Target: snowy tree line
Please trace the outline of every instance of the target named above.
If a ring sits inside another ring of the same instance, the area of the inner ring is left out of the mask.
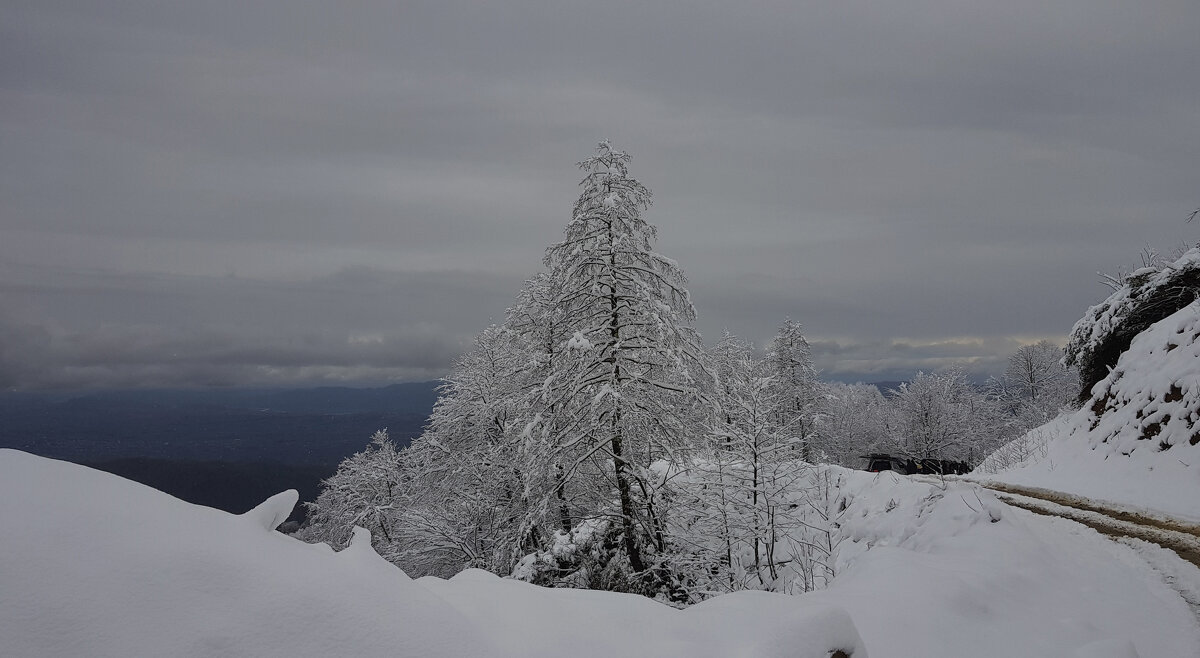
[[[820,587],[831,577],[837,513],[829,472],[813,464],[857,465],[868,451],[977,462],[992,449],[1054,413],[1076,394],[1056,347],[1046,343],[1021,348],[1004,376],[980,388],[959,371],[920,374],[889,397],[873,386],[821,382],[800,324],[787,319],[763,351],[730,334],[708,349],[692,326],[696,316],[681,267],[655,250],[658,231],[641,216],[651,203],[651,192],[628,174],[629,155],[603,143],[581,166],[583,187],[561,241],[547,247],[543,271],[527,281],[501,323],[482,330],[445,380],[425,433],[400,451],[380,432],[329,479],[301,536],[345,547],[355,525],[370,529],[377,552],[412,575],[448,576],[470,566],[547,585],[631,591],[685,603],[735,589],[804,590]]]

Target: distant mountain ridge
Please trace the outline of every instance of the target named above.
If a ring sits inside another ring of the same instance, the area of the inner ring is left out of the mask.
[[[386,428],[396,445],[404,446],[421,433],[435,402],[438,382],[416,382],[376,388],[329,387],[294,389],[136,390],[69,393],[57,392],[0,392],[0,447],[14,448],[37,455],[85,464],[146,484],[187,501],[239,513],[254,506],[266,496],[288,488],[299,489],[305,500],[315,497],[321,479],[330,476],[344,458],[364,448],[375,431]]]
[[[436,399],[437,382],[417,382],[374,388],[325,387],[306,389],[139,390],[74,393],[0,393],[0,447],[11,447],[46,456],[77,461],[105,461],[114,459],[141,458],[240,461],[272,461],[294,464],[332,464],[364,446],[375,429],[387,428],[397,443],[405,444],[420,433]]]
[[[437,380],[396,384],[375,388],[340,387],[286,388],[172,389],[124,389],[101,391],[61,392],[0,392],[0,412],[14,408],[54,404],[72,401],[175,407],[186,406],[217,406],[241,409],[265,409],[295,413],[353,413],[376,412],[399,413],[427,413],[436,399]]]
[[[873,382],[868,384],[875,387],[886,397],[893,397],[907,381],[895,380],[887,380],[883,381]]]

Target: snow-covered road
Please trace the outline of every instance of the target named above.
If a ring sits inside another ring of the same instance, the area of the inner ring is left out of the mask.
[[[1048,503],[1060,508],[1096,514],[1118,522],[1123,522],[1152,531],[1164,531],[1183,536],[1183,540],[1200,542],[1200,523],[1135,506],[1127,505],[1041,488],[989,481],[977,481],[980,485],[998,492],[1017,496],[1017,500],[1035,499],[1028,504]]]
[[[1083,525],[1130,549],[1159,574],[1165,583],[1172,587],[1191,608],[1200,626],[1200,526],[1187,521],[1150,513],[1133,508],[1048,490],[997,483],[980,483],[997,492],[997,498],[1007,504],[1041,516],[1060,520],[1065,523]]]
[[[1200,526],[1183,520],[1068,494],[1046,490],[998,483],[980,483],[986,487],[1001,493],[996,496],[1005,503],[1039,514],[1064,518],[1083,524],[1111,537],[1128,537],[1156,544],[1175,553],[1184,560],[1200,568]]]

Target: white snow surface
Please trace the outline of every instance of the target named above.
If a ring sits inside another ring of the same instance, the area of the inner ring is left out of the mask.
[[[361,539],[339,554],[324,545],[308,545],[264,527],[277,518],[279,495],[243,517],[186,503],[155,490],[90,468],[0,449],[0,654],[11,656],[215,656],[362,655],[459,656],[496,654],[493,643],[458,611],[375,554]]]
[[[992,455],[972,475],[977,478],[1055,490],[1200,522],[1200,301],[1162,320],[1138,334],[1107,377],[1094,386],[1091,399],[1082,408],[1033,431]]]
[[[0,656],[558,656],[791,656],[825,658],[833,646],[867,656],[848,614],[836,608],[785,595],[756,593],[733,596],[681,611],[638,596],[581,590],[549,590],[471,569],[448,581],[427,578],[416,582],[372,552],[367,531],[358,528],[353,545],[337,554],[326,545],[310,545],[269,529],[296,500],[296,492],[284,492],[242,516],[185,503],[155,490],[105,473],[12,450],[0,450]]]
[[[587,351],[593,349],[593,345],[581,332],[577,331],[566,343],[566,348],[569,350],[575,349],[576,350]]]
[[[824,658],[837,646],[860,658],[964,656],[1200,656],[1200,633],[1189,608],[1134,551],[1075,524],[1054,522],[1006,507],[975,485],[955,481],[945,486],[887,473],[877,475],[829,467],[837,480],[842,540],[836,551],[837,576],[829,589],[798,596],[753,592],[723,595],[682,611],[637,596],[594,591],[546,589],[470,569],[449,580],[425,578],[414,581],[373,553],[362,529],[350,547],[336,554],[325,545],[308,545],[269,529],[295,498],[283,493],[241,517],[193,505],[112,475],[11,450],[0,450],[0,632],[5,656],[389,655],[394,656],[794,656]]]
[[[924,481],[888,472],[873,474],[847,470],[841,489],[849,504],[841,518],[845,538],[838,551],[838,574],[829,588],[802,597],[848,610],[872,656],[970,656],[974,657],[1049,656],[1105,656],[1109,647],[1132,645],[1140,656],[1200,656],[1200,629],[1185,600],[1130,548],[1116,543],[1081,525],[1043,517],[1004,505],[988,492],[971,483]]]

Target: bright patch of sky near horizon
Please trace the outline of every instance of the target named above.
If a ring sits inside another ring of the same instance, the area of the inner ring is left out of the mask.
[[[787,315],[803,323],[825,377],[847,380],[901,379],[963,360],[975,374],[990,373],[1020,342],[1062,337],[1086,308],[1106,296],[1095,273],[1130,265],[1147,243],[1165,250],[1200,238],[1200,227],[1182,221],[1200,202],[1200,86],[1195,84],[1200,7],[1190,0],[972,4],[927,0],[913,3],[605,3],[283,3],[35,2],[0,9],[0,388],[366,383],[439,377],[486,323],[497,320],[568,219],[579,176],[573,166],[603,137],[634,154],[631,173],[656,193],[647,218],[660,227],[660,249],[687,271],[702,333],[711,340],[726,328],[761,344]]]

